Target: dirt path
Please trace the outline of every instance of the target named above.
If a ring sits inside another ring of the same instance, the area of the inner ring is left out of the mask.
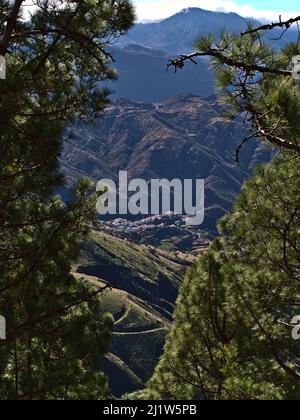
[[[133,335],[140,335],[149,334],[161,331],[168,331],[168,329],[164,327],[160,327],[162,328],[158,328],[150,330],[135,332],[114,332],[113,335],[116,336]]]

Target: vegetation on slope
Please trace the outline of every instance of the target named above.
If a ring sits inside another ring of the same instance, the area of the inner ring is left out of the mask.
[[[234,119],[240,113],[251,125],[250,134],[237,150],[237,156],[243,144],[255,136],[280,150],[272,163],[259,169],[257,175],[246,183],[233,211],[220,222],[220,230],[223,236],[213,242],[208,251],[188,273],[180,293],[175,314],[175,319],[169,335],[163,356],[145,391],[134,396],[138,398],[165,399],[244,400],[298,400],[300,393],[300,345],[293,335],[294,315],[299,315],[300,301],[299,275],[300,271],[300,134],[299,127],[300,105],[300,91],[298,81],[292,78],[291,64],[293,56],[299,54],[299,43],[290,45],[279,53],[263,43],[261,33],[266,28],[254,29],[250,27],[248,32],[240,37],[223,33],[218,43],[213,35],[199,40],[197,44],[198,51],[189,56],[181,56],[170,64],[178,69],[183,69],[185,61],[205,55],[211,56],[218,76],[218,83],[230,108],[229,116]]]
[[[300,213],[299,190],[300,184],[299,157],[294,155],[279,156],[272,164],[261,169],[256,177],[248,182],[232,213],[220,223],[225,236],[215,241],[203,258],[198,261],[188,273],[178,299],[174,323],[167,341],[164,354],[142,398],[161,399],[298,399],[300,389],[299,370],[300,344],[292,338],[292,319],[299,309],[299,229]],[[289,179],[289,189],[285,183],[285,179]]]
[[[153,372],[158,360],[161,355],[166,336],[171,324],[172,315],[177,294],[186,270],[191,263],[174,254],[139,245],[107,235],[102,232],[93,231],[90,235],[88,241],[83,244],[83,249],[76,276],[84,279],[90,286],[101,288],[108,282],[111,288],[102,293],[100,298],[102,311],[111,313],[114,317],[114,330],[110,345],[109,352],[101,363],[101,367],[108,376],[110,389],[115,396],[120,396],[126,393],[143,388]]]

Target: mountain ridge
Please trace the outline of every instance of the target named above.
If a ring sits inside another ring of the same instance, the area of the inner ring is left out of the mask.
[[[127,35],[120,40],[118,46],[125,46],[129,44],[138,44],[149,48],[163,50],[173,54],[190,53],[196,41],[199,36],[206,36],[210,34],[217,36],[223,31],[230,31],[238,34],[246,30],[249,23],[258,27],[261,23],[257,20],[253,18],[245,18],[233,12],[227,13],[220,11],[215,12],[193,7],[184,9],[180,12],[158,22],[144,23],[138,23],[129,31]],[[264,35],[271,43],[277,38],[276,43],[279,47],[284,45],[289,41],[297,39],[297,31],[290,30],[279,39],[283,32],[277,28]]]
[[[147,181],[151,179],[205,179],[206,187],[206,215],[203,227],[215,231],[216,222],[226,211],[230,209],[235,198],[240,191],[244,180],[250,176],[256,164],[269,159],[269,154],[262,151],[255,141],[246,146],[242,152],[240,166],[235,162],[234,155],[236,149],[247,134],[247,127],[241,122],[224,124],[224,119],[220,116],[223,110],[214,95],[204,99],[194,95],[179,95],[174,98],[155,103],[138,101],[120,100],[111,104],[93,126],[80,123],[74,125],[69,134],[72,140],[66,145],[61,158],[62,168],[70,185],[82,176],[87,176],[95,182],[106,177],[117,181],[119,172],[124,170],[128,172],[129,179],[142,178]]]
[[[135,44],[129,44],[123,48],[114,47],[110,50],[115,60],[114,66],[119,76],[117,81],[107,83],[106,86],[113,91],[111,98],[116,99],[126,98],[132,100],[152,102],[157,102],[182,93],[193,93],[200,96],[206,97],[214,92],[214,77],[207,60],[200,60],[197,66],[192,63],[188,63],[184,72],[177,72],[176,74],[171,70],[167,71],[167,65],[169,60],[175,57],[171,54],[159,50],[155,50]]]

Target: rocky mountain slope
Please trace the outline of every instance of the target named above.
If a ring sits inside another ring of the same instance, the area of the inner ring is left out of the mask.
[[[63,152],[61,160],[63,170],[67,176],[69,184],[73,183],[78,177],[87,176],[96,182],[103,178],[110,178],[117,181],[119,171],[127,170],[130,178],[142,178],[146,180],[160,178],[175,179],[205,179],[205,199],[206,215],[202,228],[215,229],[216,221],[230,208],[244,181],[251,173],[256,164],[266,158],[255,142],[250,143],[242,150],[240,166],[235,161],[235,150],[247,134],[245,126],[241,123],[233,123],[225,125],[221,116],[222,110],[214,97],[204,99],[189,95],[183,95],[178,97],[154,104],[124,100],[113,103],[99,119],[92,125],[77,123],[68,134],[70,141]]]
[[[238,122],[225,125],[222,115],[222,108],[212,94],[214,82],[207,60],[200,61],[198,66],[189,64],[183,73],[166,72],[166,64],[175,54],[191,50],[194,42],[199,34],[216,33],[223,29],[243,30],[246,26],[246,20],[237,15],[209,12],[198,9],[189,9],[159,23],[136,25],[120,44],[112,49],[116,61],[115,66],[119,73],[119,81],[108,86],[116,91],[113,97],[116,101],[91,125],[80,122],[72,126],[66,134],[68,141],[61,157],[61,165],[69,186],[84,175],[96,182],[102,178],[110,178],[116,181],[120,170],[127,170],[130,178],[205,179],[206,191],[205,201],[206,211],[205,220],[200,232],[187,232],[175,221],[162,222],[150,219],[141,225],[137,222],[120,222],[102,226],[101,231],[94,231],[88,241],[83,245],[82,256],[76,268],[76,275],[96,288],[107,282],[113,287],[101,296],[102,311],[112,312],[116,322],[109,353],[101,363],[102,369],[108,374],[111,391],[116,396],[142,388],[150,377],[161,354],[166,335],[170,327],[174,305],[185,272],[194,258],[189,254],[181,254],[178,250],[193,250],[193,255],[198,257],[205,249],[208,237],[202,229],[215,233],[217,220],[230,208],[245,179],[249,177],[256,164],[269,159],[270,154],[253,142],[246,145],[241,154],[241,165],[236,165],[234,156],[235,150],[248,133],[245,126]],[[162,247],[138,245],[128,241],[126,236],[135,241]]]

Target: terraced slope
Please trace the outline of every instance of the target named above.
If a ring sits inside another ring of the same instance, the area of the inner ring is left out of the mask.
[[[83,248],[82,256],[78,267],[76,275],[88,282],[94,287],[102,287],[104,282],[109,283],[113,288],[104,292],[101,297],[102,310],[113,314],[115,321],[115,329],[111,344],[110,352],[102,362],[102,367],[109,377],[110,385],[113,394],[117,396],[142,388],[151,375],[156,364],[161,354],[167,332],[170,326],[175,300],[185,272],[191,262],[184,260],[183,256],[162,251],[150,247],[142,246],[118,239],[100,232],[93,232]]]

